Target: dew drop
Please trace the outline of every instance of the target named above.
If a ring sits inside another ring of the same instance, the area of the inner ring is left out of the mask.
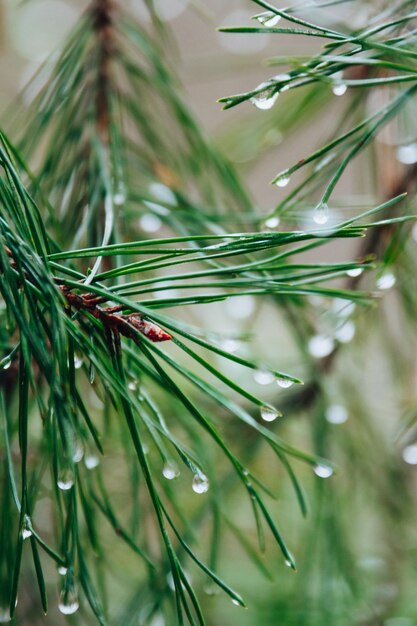
[[[266,405],[261,407],[260,411],[261,417],[264,421],[268,422],[272,422],[273,421],[279,416],[279,412],[275,409]]]
[[[347,274],[348,276],[354,278],[359,277],[363,272],[364,271],[363,268],[354,268],[349,270],[348,269]]]
[[[347,321],[335,331],[335,338],[341,343],[349,343],[353,339],[355,335],[356,329],[354,322],[351,321]]]
[[[99,465],[99,458],[95,455],[89,455],[85,457],[84,462],[86,468],[90,470],[93,469]]]
[[[264,223],[264,226],[269,229],[273,229],[279,226],[280,222],[280,218],[276,216],[268,218]]]
[[[251,103],[257,108],[261,110],[268,110],[272,108],[276,101],[279,95],[279,93],[274,86],[271,86],[269,82],[264,82],[258,88],[262,91],[260,91],[250,99]]]
[[[398,161],[404,164],[413,164],[417,162],[417,143],[413,143],[411,144],[399,147],[397,151],[397,157]]]
[[[12,363],[12,359],[8,356],[7,355],[0,363],[0,368],[3,370],[8,370],[10,367]]]
[[[150,185],[149,189],[152,195],[158,200],[164,202],[168,204],[175,205],[177,204],[177,199],[174,191],[170,188],[163,184],[158,182],[155,182]]]
[[[199,473],[194,476],[192,483],[192,489],[195,493],[200,494],[206,493],[209,489],[209,481],[207,477],[207,476],[202,473]]]
[[[314,169],[315,172],[321,171],[325,167],[335,158],[335,154],[333,153],[328,153],[330,154],[326,154],[321,160],[320,159]]]
[[[346,93],[347,89],[347,85],[342,82],[338,82],[332,87],[332,91],[335,96],[342,96]]]
[[[68,570],[67,569],[65,566],[59,566],[57,572],[62,576],[66,575]]]
[[[9,608],[7,607],[1,607],[0,605],[0,623],[7,623],[11,621],[10,612]]]
[[[170,214],[170,209],[160,204],[150,201],[143,201],[143,204],[152,212],[151,215],[155,214],[157,216],[165,216]]]
[[[74,463],[79,463],[82,459],[84,455],[84,447],[82,443],[82,442],[77,440],[74,444],[74,448],[73,452],[72,459]]]
[[[336,405],[336,404],[328,407],[325,414],[326,419],[328,423],[335,424],[342,424],[346,422],[348,418],[348,412],[345,406],[341,405]]]
[[[223,340],[222,341],[220,345],[220,346],[222,350],[228,353],[233,353],[237,351],[238,351],[241,346],[241,342],[235,339],[231,338],[227,338]]]
[[[138,388],[138,381],[135,379],[133,379],[128,382],[128,389],[132,391],[136,391]]]
[[[292,564],[290,560],[288,559],[285,560],[285,565],[290,568],[292,568]]]
[[[347,318],[354,312],[355,308],[355,303],[342,298],[334,298],[332,302],[332,309],[338,316],[342,317]]]
[[[77,370],[82,368],[83,364],[83,357],[77,353],[74,353],[74,368],[77,369]]]
[[[322,464],[321,463],[314,466],[313,470],[316,475],[317,476],[321,478],[326,478],[331,477],[334,471],[333,468],[328,465]]]
[[[116,206],[122,206],[125,202],[126,198],[124,194],[120,193],[116,193],[113,198],[113,201]]]
[[[277,25],[281,19],[281,16],[276,14],[271,11],[268,11],[256,16],[257,21],[263,25],[263,26],[271,28]]]
[[[162,472],[163,476],[168,480],[172,480],[177,478],[180,474],[178,467],[173,463],[167,462],[164,466]]]
[[[65,470],[60,473],[60,474],[58,478],[57,483],[58,488],[64,491],[66,491],[72,488],[74,484],[74,481],[72,473],[70,470]]]
[[[30,519],[27,514],[26,516],[25,514],[24,518],[22,530],[22,536],[23,540],[25,540],[32,536],[32,531],[30,527]]]
[[[217,587],[214,583],[207,583],[203,588],[203,592],[207,595],[211,596],[215,595],[219,593],[219,589]]]
[[[329,355],[333,351],[334,347],[334,341],[331,337],[324,335],[316,335],[309,340],[308,345],[308,350],[310,354],[314,357],[319,358],[323,358]]]
[[[276,380],[278,386],[284,389],[290,388],[294,383],[294,381],[284,378],[277,378],[277,382]]]
[[[78,610],[79,606],[78,594],[74,586],[67,590],[63,590],[61,593],[59,602],[58,607],[61,613],[65,615],[69,615],[73,614]]]
[[[411,465],[417,465],[417,444],[413,444],[404,448],[404,449],[402,453],[402,457],[405,462]]]
[[[271,80],[272,80],[275,82],[283,82],[291,80],[291,75],[287,73],[282,73],[274,76],[273,76]],[[281,91],[285,89],[283,88],[281,88]]]
[[[169,572],[166,577],[167,583],[169,588],[173,591],[175,591],[175,585],[174,578],[172,572]]]
[[[316,207],[314,211],[313,220],[316,224],[320,225],[324,225],[328,222],[329,216],[329,212],[328,205],[326,204],[321,204]]]
[[[277,187],[282,188],[286,187],[290,181],[290,177],[285,175],[281,175],[283,176],[279,176],[276,181],[275,184]]]
[[[260,385],[267,385],[272,383],[275,379],[275,377],[273,373],[267,370],[266,370],[259,369],[254,371],[253,377],[256,383]]]
[[[152,233],[156,232],[160,229],[162,225],[162,221],[158,216],[151,214],[145,214],[140,217],[139,221],[139,225],[141,229],[145,232]]]
[[[117,191],[114,195],[113,197],[113,201],[116,206],[121,206],[125,204],[126,200],[126,193],[123,185],[120,185]]]
[[[253,296],[248,295],[246,296],[240,296],[235,298],[231,298],[226,301],[225,306],[227,314],[232,318],[238,320],[242,320],[247,318],[251,316],[255,310],[256,302]]]
[[[231,599],[232,604],[236,605],[237,606],[241,606],[241,604],[234,598]]]
[[[395,285],[396,281],[395,275],[391,272],[386,272],[379,277],[376,283],[376,287],[380,290],[386,290],[390,289]]]

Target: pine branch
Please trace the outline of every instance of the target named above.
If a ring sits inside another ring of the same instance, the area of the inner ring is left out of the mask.
[[[372,302],[372,294],[340,288],[335,281],[375,267],[370,258],[376,239],[358,262],[306,263],[298,256],[337,240],[363,237],[370,226],[385,233],[410,219],[390,209],[402,196],[353,217],[329,223],[325,206],[350,163],[403,108],[416,89],[415,57],[403,31],[414,15],[386,13],[359,32],[343,32],[299,17],[296,9],[279,10],[260,0],[256,3],[297,27],[249,29],[330,40],[324,49],[308,58],[284,61],[292,66],[288,76],[275,77],[247,93],[227,98],[225,109],[249,99],[267,109],[279,92],[334,86],[364,90],[391,84],[399,89],[388,105],[358,122],[351,106],[335,136],[323,146],[275,178],[280,187],[294,173],[310,165],[318,165],[270,216],[290,215],[317,197],[314,229],[295,227],[285,231],[247,229],[261,222],[235,174],[205,138],[182,101],[171,65],[153,34],[135,23],[109,0],[94,0],[58,61],[52,77],[35,102],[35,112],[18,141],[24,156],[40,163],[33,195],[49,195],[49,214],[41,213],[22,183],[6,140],[2,145],[0,287],[12,328],[4,324],[2,363],[17,365],[21,384],[9,380],[4,405],[3,447],[6,451],[5,521],[0,530],[12,547],[2,558],[12,576],[0,570],[12,614],[15,609],[24,538],[29,531],[40,596],[45,609],[46,599],[39,548],[66,572],[62,580],[61,611],[68,614],[79,608],[78,583],[99,624],[107,620],[94,579],[92,552],[102,555],[106,539],[96,521],[96,509],[144,566],[140,597],[150,608],[150,620],[169,592],[166,575],[173,577],[177,623],[204,624],[204,618],[184,565],[187,556],[234,601],[244,605],[240,595],[218,576],[216,567],[199,560],[181,496],[157,477],[175,480],[182,465],[192,476],[192,491],[203,495],[212,483],[214,505],[202,507],[201,521],[212,515],[216,529],[227,495],[211,448],[217,448],[230,466],[230,474],[248,497],[261,550],[265,542],[263,523],[293,569],[296,564],[262,492],[270,496],[272,491],[248,465],[261,440],[266,442],[287,474],[303,514],[306,509],[302,489],[288,459],[298,459],[313,467],[318,476],[330,476],[328,434],[321,418],[312,430],[314,454],[294,448],[265,423],[276,419],[281,413],[215,359],[260,372],[286,389],[301,378],[227,351],[223,334],[192,326],[187,316],[195,307],[244,296],[265,298],[288,311],[292,336],[298,339],[306,362],[307,384],[283,403],[292,412],[324,406],[327,381],[342,351],[338,343],[319,361],[306,354],[306,339],[317,321],[305,297],[339,298],[366,306]],[[115,449],[116,429],[127,466],[123,475],[130,489],[119,497],[132,500],[136,522],[130,529],[116,509],[108,475],[93,455],[96,479],[79,465],[81,449],[105,451],[108,464],[112,462],[107,445]],[[46,467],[51,469],[56,548],[51,548],[34,520],[35,503],[42,492]],[[102,413],[93,410],[84,392],[88,389],[105,401]],[[37,442],[28,426],[40,413],[44,442]],[[9,447],[18,432],[21,455],[19,470]],[[162,237],[146,231],[146,217],[164,229]],[[333,532],[332,513],[327,511],[319,532]],[[19,420],[11,411],[13,395],[19,404]],[[158,546],[147,522],[159,528]],[[375,212],[390,216],[369,224]],[[338,527],[334,535],[342,545],[345,536]],[[37,149],[46,144],[45,158]]]

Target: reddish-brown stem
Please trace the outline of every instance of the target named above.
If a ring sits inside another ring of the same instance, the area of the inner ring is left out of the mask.
[[[107,146],[109,142],[110,110],[109,99],[110,67],[114,45],[113,40],[112,18],[113,8],[113,4],[112,0],[95,0],[92,6],[95,27],[98,39],[99,59],[97,82],[96,109],[96,125],[98,134],[102,143]]]
[[[151,321],[144,320],[142,316],[136,312],[127,314],[120,313],[125,308],[121,306],[109,307],[100,307],[98,303],[103,302],[103,298],[92,298],[90,294],[76,294],[65,287],[61,287],[61,290],[68,303],[69,307],[86,312],[90,314],[102,323],[106,331],[110,332],[115,337],[121,335],[134,340],[137,344],[139,341],[138,333],[144,335],[153,342],[160,342],[169,340],[173,337]]]

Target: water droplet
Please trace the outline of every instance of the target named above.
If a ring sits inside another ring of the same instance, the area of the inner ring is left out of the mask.
[[[328,205],[324,203],[317,206],[314,211],[313,220],[316,224],[321,225],[323,225],[327,223],[329,218],[329,212]]]
[[[332,161],[335,157],[335,153],[328,153],[320,160],[318,162],[314,169],[316,172],[320,171]]]
[[[271,80],[272,80],[275,82],[283,82],[291,80],[291,75],[287,73],[282,73],[274,76],[273,76]],[[283,88],[280,89],[283,90]]]
[[[8,356],[7,355],[0,363],[0,368],[3,370],[8,370],[10,367],[12,363],[12,359]]]
[[[174,578],[172,572],[169,572],[166,577],[167,583],[169,588],[173,591],[175,591],[175,585]]]
[[[162,472],[163,476],[168,480],[172,480],[180,476],[180,472],[177,466],[173,463],[167,462],[164,466]]]
[[[261,110],[268,110],[272,108],[276,101],[279,95],[278,90],[274,86],[267,82],[263,82],[265,83],[260,84],[258,88],[260,91],[255,94],[250,100],[253,105],[257,108]]]
[[[68,570],[67,569],[65,566],[59,566],[57,572],[62,576],[66,575]]]
[[[272,407],[266,405],[261,407],[260,411],[261,417],[264,421],[271,422],[275,420],[279,415],[278,411]]]
[[[280,222],[280,218],[276,216],[268,218],[264,223],[264,226],[269,229],[273,229],[279,226]]]
[[[227,314],[232,318],[238,320],[242,320],[247,318],[251,316],[255,309],[256,302],[253,296],[247,295],[249,296],[241,296],[234,298],[230,298],[226,301],[225,306]]]
[[[119,183],[117,187],[117,190],[113,197],[113,201],[116,206],[121,206],[125,204],[126,200],[126,189],[124,184],[123,183]]]
[[[275,379],[275,377],[273,373],[267,370],[266,370],[259,369],[254,371],[253,377],[256,383],[260,384],[261,385],[267,385],[272,383]]]
[[[309,340],[308,345],[308,350],[310,354],[314,357],[319,358],[323,358],[329,355],[333,351],[334,347],[334,341],[331,337],[324,335],[316,335]]]
[[[317,476],[321,478],[327,478],[331,476],[334,472],[333,468],[328,465],[322,464],[321,463],[314,466],[313,470],[316,475]]]
[[[1,607],[0,605],[0,623],[7,623],[11,621],[10,612],[9,607]]]
[[[221,341],[220,346],[223,351],[230,353],[233,353],[237,351],[241,346],[241,342],[235,339],[231,338],[228,338]]]
[[[354,268],[349,270],[348,269],[347,274],[348,276],[354,278],[359,277],[364,271],[364,269],[362,268]]]
[[[341,405],[332,405],[327,408],[325,415],[327,422],[334,424],[342,424],[346,422],[348,418],[348,412],[345,406]]]
[[[83,364],[83,357],[77,353],[74,353],[74,368],[77,369],[77,370],[82,368]]]
[[[271,28],[277,25],[281,19],[281,16],[276,14],[272,11],[268,11],[256,16],[257,21],[263,25],[263,26]]]
[[[355,308],[355,303],[342,298],[334,298],[332,302],[332,309],[337,315],[341,317],[348,318],[354,312]]]
[[[69,615],[73,614],[77,611],[79,607],[79,603],[78,596],[76,589],[72,586],[69,590],[62,590],[58,607],[61,613],[65,615]]]
[[[290,181],[290,176],[286,175],[281,175],[276,179],[275,184],[277,187],[282,188],[286,187]]]
[[[58,478],[57,483],[58,488],[65,491],[70,489],[73,487],[74,483],[73,475],[71,471],[72,470],[66,469],[68,470],[63,470],[60,474]]]
[[[116,193],[113,198],[113,201],[116,206],[121,206],[125,203],[126,197],[124,194],[120,193]]]
[[[85,457],[84,462],[86,468],[90,470],[93,469],[99,465],[99,458],[95,455],[89,455]]]
[[[26,516],[25,514],[24,519],[22,531],[22,536],[23,540],[24,540],[32,536],[32,531],[30,527],[30,519],[27,514]]]
[[[294,383],[294,381],[284,378],[277,378],[277,381],[276,381],[279,387],[286,389],[291,387]]]
[[[199,473],[194,476],[192,483],[192,489],[195,493],[200,494],[206,493],[208,491],[209,487],[209,481],[207,477],[207,476],[202,473]]]
[[[347,321],[335,331],[335,338],[341,343],[349,343],[354,337],[356,329],[354,322],[350,321]]]
[[[417,444],[413,444],[404,448],[403,452],[402,453],[403,460],[407,463],[413,465],[417,465]]]
[[[77,440],[74,443],[74,447],[73,452],[72,459],[74,463],[79,463],[82,459],[84,455],[84,447],[81,441]]]
[[[285,563],[286,566],[291,568],[292,566],[292,564],[290,560],[288,558],[287,560],[286,558]]]
[[[332,90],[333,94],[337,96],[342,96],[346,93],[347,89],[347,85],[342,82],[336,82],[332,88]]]
[[[399,147],[397,151],[397,157],[398,161],[404,164],[413,164],[417,162],[417,143],[411,144]]]
[[[241,606],[241,604],[234,598],[232,598],[231,601],[234,605],[239,606]]]
[[[170,214],[170,209],[160,204],[154,203],[156,202],[147,201],[143,201],[143,203],[149,210],[150,208],[151,213],[157,216],[165,216]]]
[[[152,214],[145,214],[140,217],[139,221],[139,225],[142,230],[149,233],[153,233],[158,231],[162,227],[162,223],[161,219],[157,216]]]
[[[391,272],[385,272],[385,273],[381,275],[378,279],[376,283],[376,287],[380,290],[387,290],[391,288],[395,285],[396,281],[395,275]]]
[[[163,184],[158,182],[155,182],[150,185],[149,189],[154,198],[160,201],[164,202],[168,204],[175,205],[177,204],[177,199],[175,193],[170,188]]]
[[[214,583],[210,582],[203,586],[203,591],[205,594],[210,596],[215,595],[219,593],[219,589],[218,588]]]
[[[135,379],[133,379],[128,382],[128,389],[132,391],[136,391],[138,388],[138,381]]]

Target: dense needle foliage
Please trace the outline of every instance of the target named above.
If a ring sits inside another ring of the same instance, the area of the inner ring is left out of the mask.
[[[405,479],[402,463],[367,419],[345,436],[340,459],[353,470],[339,489],[333,475],[331,423],[344,422],[342,403],[332,404],[331,389],[351,397],[351,409],[362,403],[345,375],[344,344],[354,337],[354,319],[368,315],[376,300],[374,291],[394,286],[394,266],[404,277],[414,262],[408,241],[416,165],[406,165],[394,181],[377,187],[371,201],[331,208],[338,183],[359,154],[378,161],[374,141],[381,131],[406,114],[417,88],[417,75],[413,3],[405,2],[374,9],[366,27],[351,32],[338,18],[338,3],[328,3],[334,17],[332,26],[314,21],[314,9],[281,9],[260,0],[256,24],[228,29],[235,38],[240,32],[318,38],[319,44],[311,56],[271,58],[268,63],[285,69],[246,93],[221,98],[227,110],[249,99],[272,122],[281,117],[284,97],[294,104],[286,110],[286,129],[302,123],[335,96],[346,94],[346,103],[326,141],[278,174],[273,182],[290,190],[268,216],[259,216],[234,169],[204,135],[185,104],[170,58],[169,36],[151,1],[147,3],[153,26],[138,24],[118,1],[94,0],[84,13],[28,111],[13,104],[4,121],[7,131],[0,142],[0,266],[1,314],[0,409],[1,414],[0,621],[16,617],[18,623],[47,623],[48,602],[57,604],[53,589],[59,584],[59,610],[82,623],[157,624],[205,624],[200,589],[222,591],[235,605],[246,606],[233,581],[222,574],[222,533],[232,534],[260,574],[276,581],[274,542],[290,569],[296,569],[296,559],[286,543],[300,544],[291,531],[308,512],[306,497],[292,465],[312,468],[317,481],[312,491],[312,503],[297,588],[288,587],[289,570],[280,568],[274,603],[264,603],[254,623],[316,624],[380,624],[372,593],[362,588],[351,539],[359,518],[347,529],[341,511],[358,505],[345,496],[357,483],[356,470],[366,473],[382,520],[380,529],[393,553],[398,548],[389,536],[394,523],[406,527],[413,496],[404,486],[404,504],[395,489]],[[239,349],[247,337],[211,326],[202,312],[247,301],[269,305],[298,345],[297,361],[265,363]],[[287,438],[278,430],[281,414],[293,420],[307,413],[312,435]],[[323,261],[322,250],[348,240],[358,240],[356,258]],[[415,296],[410,281],[400,282],[400,305],[412,321],[415,312]],[[276,381],[285,392],[275,399],[245,383],[248,369],[261,385]],[[292,490],[276,507],[277,485],[264,476],[259,459],[268,454],[269,472],[280,474],[278,496],[290,485]],[[414,435],[412,406],[399,441],[411,453]],[[18,591],[30,578],[29,609],[19,612]],[[370,447],[386,452],[383,485]],[[265,132],[264,121],[247,126],[254,139]],[[377,90],[381,104],[369,110],[369,94]],[[245,520],[228,503],[238,496]],[[37,581],[40,604],[35,606],[33,580]],[[128,577],[113,594],[118,576]],[[300,505],[295,523],[292,500]]]

